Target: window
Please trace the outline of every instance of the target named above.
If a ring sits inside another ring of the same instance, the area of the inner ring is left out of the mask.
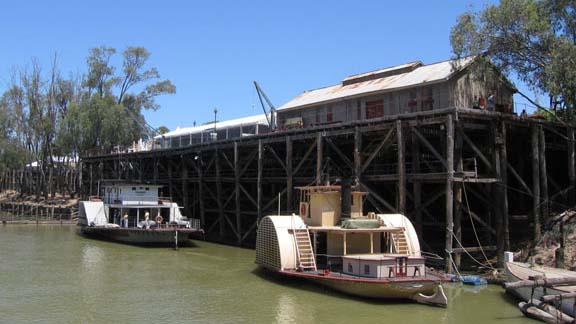
[[[366,264],[365,266],[364,264],[364,274],[368,275],[369,273],[370,275],[370,265]]]
[[[357,102],[357,120],[361,120],[362,118],[362,111],[361,102],[359,99]]]
[[[332,106],[328,106],[327,109],[326,118],[326,122],[329,123],[333,121],[333,110]]]
[[[413,90],[409,92],[409,97],[408,106],[410,109],[410,111],[416,111],[418,103],[417,96],[417,92],[414,90]]]
[[[366,104],[366,118],[368,119],[382,117],[384,114],[384,109],[383,100],[376,100],[374,101],[367,101]]]
[[[423,90],[422,106],[422,110],[432,110],[434,107],[434,103],[433,92],[432,88],[428,88]]]

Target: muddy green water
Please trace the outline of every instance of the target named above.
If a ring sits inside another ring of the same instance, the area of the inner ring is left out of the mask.
[[[0,225],[0,323],[401,323],[527,323],[532,322],[520,314],[513,301],[498,286],[476,287],[450,285],[446,288],[450,303],[447,309],[400,302],[378,302],[352,298],[300,281],[278,279],[258,270],[254,263],[254,251],[198,241],[191,247],[182,248],[177,251],[164,248],[145,248],[87,239],[76,234],[74,226],[44,225]]]

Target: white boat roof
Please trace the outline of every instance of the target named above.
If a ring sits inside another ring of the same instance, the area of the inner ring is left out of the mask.
[[[468,66],[474,61],[474,57],[468,57],[458,60],[449,60],[427,65],[424,65],[420,62],[413,62],[347,77],[340,84],[312,90],[306,91],[278,108],[278,110],[282,110],[302,108],[309,106],[353,97],[361,95],[372,94],[398,89],[424,85],[425,84],[448,80],[457,72],[462,70]],[[453,66],[459,66],[456,71]],[[398,74],[393,72],[398,70]],[[382,74],[382,78],[377,76]],[[366,78],[367,80],[361,81]]]
[[[256,125],[254,124],[269,125],[265,114],[259,114],[261,115],[250,116],[231,120],[221,121],[216,122],[216,128],[219,129],[234,127],[244,125]],[[184,128],[177,127],[177,129],[173,131],[168,132],[162,135],[158,135],[153,138],[157,139],[169,137],[180,136],[190,134],[200,133],[214,128],[214,122],[210,122],[203,125],[192,127],[182,127]]]

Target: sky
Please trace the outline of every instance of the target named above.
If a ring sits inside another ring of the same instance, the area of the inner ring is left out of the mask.
[[[413,61],[421,61],[426,64],[447,60],[452,56],[449,34],[459,15],[468,10],[478,11],[496,0],[430,1],[298,1],[171,1],[117,1],[42,1],[23,0],[4,2],[0,14],[0,41],[4,46],[0,53],[0,91],[4,91],[15,68],[28,66],[36,59],[47,71],[56,55],[60,71],[65,75],[80,75],[86,72],[86,59],[90,48],[105,46],[116,48],[120,53],[128,46],[144,46],[151,54],[147,67],[157,67],[162,79],[170,79],[177,87],[176,94],[157,97],[160,110],[144,112],[148,123],[155,127],[164,126],[171,130],[214,120],[214,108],[218,109],[217,120],[224,120],[260,114],[262,110],[252,82],[257,81],[275,106],[279,106],[306,90],[337,84],[347,76]],[[116,55],[116,66],[121,67],[121,54]]]

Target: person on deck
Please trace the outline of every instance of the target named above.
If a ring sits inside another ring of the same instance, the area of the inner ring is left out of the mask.
[[[126,214],[123,216],[122,227],[124,228],[128,228],[128,214]]]
[[[487,101],[487,110],[490,111],[495,111],[495,99],[493,94],[491,92],[488,96]]]
[[[121,220],[120,213],[117,209],[114,214],[114,224],[122,225],[121,224]]]
[[[480,109],[478,98],[477,96],[474,96],[474,98],[472,102],[472,108],[475,109]]]
[[[149,212],[146,212],[145,215],[145,219],[144,224],[146,229],[150,229]]]

